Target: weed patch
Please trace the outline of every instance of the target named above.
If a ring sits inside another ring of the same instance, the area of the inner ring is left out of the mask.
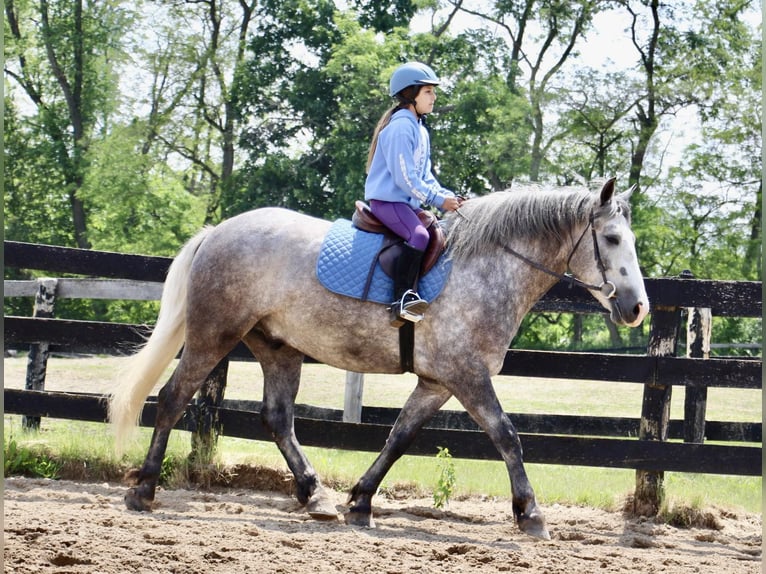
[[[15,475],[22,475],[31,477],[55,479],[59,478],[60,464],[55,461],[44,452],[36,452],[33,448],[26,446],[20,446],[14,438],[10,437],[8,441],[4,441],[4,477]]]

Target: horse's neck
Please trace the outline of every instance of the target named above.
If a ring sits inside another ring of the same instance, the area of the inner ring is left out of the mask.
[[[566,271],[568,253],[564,247],[559,248],[554,242],[544,239],[534,241],[524,240],[511,240],[507,246],[517,254],[499,246],[494,258],[494,264],[505,270],[504,297],[513,308],[517,309],[521,317],[531,309],[559,279],[553,274],[560,274]]]

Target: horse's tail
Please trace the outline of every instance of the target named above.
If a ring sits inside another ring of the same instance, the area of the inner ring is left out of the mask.
[[[168,365],[178,353],[184,343],[186,327],[187,287],[192,262],[199,247],[212,228],[206,227],[188,241],[172,262],[165,280],[161,299],[159,315],[151,335],[139,351],[127,359],[127,363],[118,375],[109,398],[109,419],[113,426],[117,452],[122,452],[127,437],[138,423],[142,408],[147,397]]]

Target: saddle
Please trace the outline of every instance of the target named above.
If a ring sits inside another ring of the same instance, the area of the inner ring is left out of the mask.
[[[379,261],[382,269],[389,277],[393,277],[394,264],[401,251],[401,245],[405,242],[402,238],[390,231],[372,212],[369,206],[364,201],[355,201],[355,211],[351,220],[353,226],[367,232],[385,235],[384,245],[380,252]],[[428,211],[419,211],[417,215],[429,232],[429,242],[421,264],[420,277],[424,276],[436,263],[446,247],[446,237],[444,231],[435,215]]]

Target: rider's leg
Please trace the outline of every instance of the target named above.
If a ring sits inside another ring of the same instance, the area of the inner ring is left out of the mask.
[[[371,200],[370,205],[373,214],[387,227],[406,241],[401,255],[395,264],[394,281],[394,299],[392,303],[391,324],[397,327],[401,326],[405,320],[417,322],[423,318],[423,314],[429,304],[417,294],[417,282],[424,252],[428,245],[429,233],[418,217],[416,212],[406,203],[390,202]]]
[[[404,243],[402,252],[395,264],[394,283],[394,299],[392,303],[391,324],[396,327],[400,327],[404,321],[418,322],[423,318],[423,314],[428,307],[428,303],[419,296],[416,290],[420,268],[424,252],[416,249],[407,243]]]

